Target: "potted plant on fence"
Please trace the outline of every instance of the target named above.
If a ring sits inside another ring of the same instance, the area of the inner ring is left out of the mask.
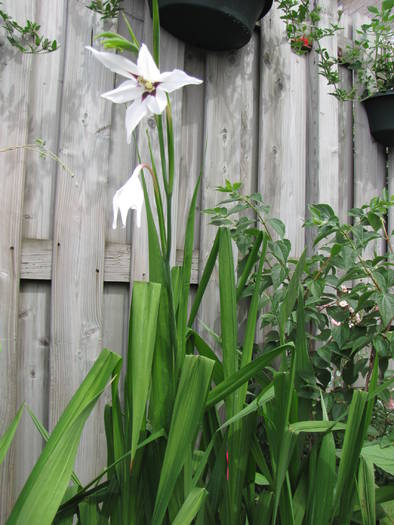
[[[161,25],[177,37],[196,46],[212,50],[228,50],[241,48],[250,40],[256,21],[262,18],[270,9],[272,5],[272,0],[186,0],[159,0],[159,4]]]
[[[336,56],[332,56],[324,46],[323,39],[332,36],[341,29],[339,24],[341,15],[339,12],[338,23],[333,23],[326,27],[321,26],[320,7],[311,7],[309,0],[279,0],[278,5],[282,12],[281,18],[285,21],[287,35],[295,52],[302,54],[308,51],[303,44],[303,38],[307,38],[309,44],[313,43],[313,50],[318,54],[320,74],[326,78],[329,85],[334,87],[333,95],[343,101],[357,98],[361,100],[367,112],[371,133],[378,142],[387,146],[394,145],[394,18],[393,12],[394,0],[384,0],[379,8],[375,6],[367,7],[372,16],[369,23],[362,24],[360,28],[356,29],[353,43],[348,45]],[[339,86],[338,65],[344,65],[354,72],[354,84],[352,89],[348,91]]]

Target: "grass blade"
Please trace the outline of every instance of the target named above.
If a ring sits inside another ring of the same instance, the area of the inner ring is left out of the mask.
[[[50,525],[62,500],[71,476],[81,434],[85,423],[99,396],[105,388],[112,373],[121,358],[108,350],[103,350],[83,382],[69,403],[61,416],[28,479],[16,503],[6,525]]]
[[[191,309],[188,322],[188,326],[191,327],[195,319],[208,283],[216,262],[217,257],[219,248],[219,240],[220,230],[218,230],[211,251],[209,255],[202,275],[200,279],[195,298],[193,303]]]
[[[344,439],[341,458],[339,466],[335,495],[334,514],[338,519],[338,523],[348,523],[353,503],[355,488],[355,477],[358,470],[359,458],[364,439],[364,429],[366,406],[368,395],[366,391],[354,390],[352,400],[350,406],[348,419]]]
[[[173,411],[167,445],[163,462],[152,521],[152,525],[161,525],[164,519],[167,507],[174,490],[177,480],[196,435],[203,413],[208,389],[214,364],[212,360],[199,356],[190,356],[185,357]]]
[[[30,416],[34,424],[39,432],[41,436],[45,441],[46,443],[48,440],[50,435],[46,428],[45,428],[32,411],[28,405],[26,405],[26,409]],[[73,471],[71,475],[71,478],[74,482],[79,488],[82,488],[82,484],[77,476],[74,471]]]
[[[207,400],[207,407],[211,407],[223,399],[230,395],[252,377],[256,375],[259,371],[266,367],[271,361],[285,350],[293,347],[293,343],[288,343],[263,354],[233,374],[209,392]]]
[[[323,436],[317,460],[316,467],[315,482],[312,488],[311,501],[308,516],[310,524],[328,525],[331,515],[333,499],[336,481],[336,451],[334,438],[331,431]],[[324,401],[321,395],[321,401],[324,420],[328,423],[328,418]],[[330,430],[334,430],[332,427]]]
[[[298,291],[301,278],[304,269],[306,256],[306,251],[304,250],[297,263],[296,267],[292,276],[289,282],[285,298],[281,305],[279,315],[279,326],[280,332],[281,344],[283,344],[285,335],[285,328],[286,322],[288,318],[293,310],[298,295]]]
[[[188,306],[190,286],[194,237],[195,216],[197,199],[199,187],[200,187],[201,175],[200,176],[194,190],[189,210],[185,234],[184,253],[184,257],[181,275],[181,287],[180,300],[178,312],[177,332],[178,342],[177,347],[179,356],[178,354],[176,361],[177,365],[175,369],[179,370],[186,352],[186,336],[187,324]]]
[[[151,376],[151,372],[156,336],[157,323],[161,290],[161,285],[157,283],[145,282],[134,282],[130,321],[130,340],[128,354],[128,362],[126,378],[126,392],[128,404],[132,409],[131,464],[135,455],[145,414]]]
[[[376,525],[376,516],[375,487],[374,470],[372,462],[362,457],[361,456],[360,461],[357,487],[360,506],[363,525]]]
[[[3,461],[6,454],[11,444],[18,426],[23,412],[24,405],[22,404],[19,409],[15,417],[8,427],[3,435],[0,439],[0,466]]]
[[[191,490],[191,491],[182,506],[177,515],[171,525],[189,525],[193,520],[201,508],[204,503],[207,493],[206,489],[202,488],[195,488]]]

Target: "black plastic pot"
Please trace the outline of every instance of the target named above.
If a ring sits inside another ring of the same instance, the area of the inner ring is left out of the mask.
[[[386,146],[394,146],[394,91],[390,91],[385,93],[375,95],[363,100],[363,104],[366,110],[368,118],[371,133],[377,142]]]
[[[250,40],[256,21],[263,17],[271,8],[273,0],[159,0],[160,21],[162,26],[175,36],[196,46],[211,50],[229,50],[241,48]]]

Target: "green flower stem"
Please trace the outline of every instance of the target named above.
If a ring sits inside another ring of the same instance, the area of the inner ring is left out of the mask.
[[[391,254],[393,254],[393,248],[391,243],[390,236],[389,236],[386,228],[384,219],[381,216],[381,221],[382,227],[384,234],[384,236]]]
[[[169,192],[172,196],[173,190],[174,179],[175,167],[175,162],[174,139],[172,113],[170,101],[168,94],[167,95],[166,120],[167,130],[167,137],[168,159],[168,174],[169,188]]]
[[[167,173],[166,158],[165,149],[164,136],[162,119],[162,115],[157,115],[155,118],[158,134],[160,154],[162,173],[163,182],[166,193],[168,192],[168,182]]]
[[[164,216],[164,212],[163,203],[161,195],[159,183],[158,182],[156,165],[153,154],[149,132],[147,131],[148,146],[149,150],[152,168],[151,172],[154,185],[154,189],[156,205],[157,209],[159,226],[160,234],[161,246],[163,257],[167,250],[167,244],[165,223]]]

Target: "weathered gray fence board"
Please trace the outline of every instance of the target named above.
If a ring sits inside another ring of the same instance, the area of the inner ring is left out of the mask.
[[[306,160],[306,57],[299,57],[291,51],[286,36],[285,27],[278,10],[272,10],[262,23],[262,51],[261,74],[262,78],[260,122],[260,158],[259,189],[265,202],[270,205],[273,216],[280,218],[287,226],[286,234],[292,245],[292,255],[300,255],[304,248],[304,233],[302,226],[305,216]]]
[[[338,203],[338,215],[342,222],[348,222],[348,211],[353,207],[353,132],[353,103],[349,101],[339,105],[338,123],[339,169],[339,178],[338,182],[339,186],[338,191],[339,196]],[[348,90],[352,89],[352,74],[346,67],[339,67],[339,74],[342,88]],[[341,24],[344,29],[343,36],[345,41],[349,41],[352,37],[352,21],[348,16],[344,15],[341,20]]]
[[[338,117],[338,101],[332,96],[324,78],[318,74],[315,54],[311,56],[309,60],[311,78],[310,79],[311,93],[308,99],[308,146],[309,150],[306,197],[308,204],[315,202],[325,202],[331,205],[334,210],[338,210],[339,194]],[[324,27],[336,21],[335,14],[337,6],[336,0],[319,0],[318,4],[321,9],[321,23]],[[323,43],[329,53],[335,53],[337,49],[337,38],[334,36]],[[309,245],[311,230],[308,228],[307,239]]]
[[[17,376],[18,305],[19,297],[19,265],[25,168],[25,151],[4,153],[1,172],[2,176],[0,198],[0,326],[1,333],[0,340],[2,351],[0,355],[0,383],[1,387],[0,404],[0,420],[3,429],[16,414],[18,397]],[[7,47],[3,42],[1,59],[2,75],[0,102],[2,121],[0,129],[0,144],[25,144],[28,135],[29,89],[29,80],[32,64],[31,57],[21,55],[16,51]],[[15,446],[10,451],[1,469],[0,509],[0,521],[4,521],[15,498],[17,476]],[[7,7],[12,15],[21,18],[32,16],[32,6],[27,3],[14,3],[8,2]]]
[[[48,427],[48,375],[50,328],[49,322],[50,310],[50,283],[35,283],[23,283],[20,295],[19,313],[18,376],[18,404],[26,401],[42,423]],[[64,48],[55,53],[32,57],[32,71],[30,82],[28,143],[33,143],[37,138],[44,137],[47,141],[47,147],[52,151],[57,151],[59,119],[59,105],[62,85],[60,79],[64,53]],[[26,173],[22,230],[23,238],[52,239],[54,196],[57,163],[40,157],[37,152],[27,152],[26,154]],[[25,413],[18,432],[16,462],[17,476],[17,493],[21,489],[37,458],[43,447],[43,441],[39,433],[35,428],[29,416]],[[34,17],[42,22],[41,28],[44,33],[62,42],[65,30],[63,22],[65,6],[64,0],[55,0],[50,6],[47,2],[36,3]],[[67,176],[64,172],[60,172],[59,176]]]
[[[254,105],[249,103],[249,107],[242,98],[242,94],[247,92],[252,93],[253,89],[254,67],[249,67],[254,59],[250,56],[259,52],[253,41],[249,45],[237,52],[225,53],[212,53],[207,55],[206,82],[206,98],[204,138],[207,142],[205,160],[204,177],[202,185],[202,209],[214,207],[221,197],[216,191],[216,186],[222,186],[226,179],[234,181],[247,179],[245,168],[248,169],[251,178],[254,164],[253,157],[245,161],[245,152],[242,147],[245,132],[253,133],[252,114]],[[219,313],[218,272],[215,268],[200,310],[199,319],[210,326],[215,331],[219,331]],[[202,215],[200,219],[200,272],[202,272],[216,234],[216,228],[209,224],[210,220],[208,216]]]
[[[354,104],[354,205],[358,207],[365,203],[369,202],[372,197],[381,195],[386,183],[386,161],[385,148],[374,140],[370,133],[367,115],[365,110],[361,102],[356,101]],[[385,250],[385,243],[381,242],[370,246],[366,252],[368,256],[372,256],[375,249],[382,254]],[[358,27],[368,19],[357,14],[353,20],[355,25]]]
[[[105,232],[106,172],[108,168],[111,107],[99,95],[112,87],[114,76],[86,51],[83,46],[90,44],[91,37],[104,29],[97,25],[97,17],[76,1],[68,2],[66,52],[59,151],[73,171],[76,177],[58,177],[56,192],[56,207],[53,248],[52,297],[50,379],[50,428],[55,424],[68,401],[87,373],[102,348],[102,324]],[[105,448],[102,417],[102,401],[100,401],[88,421],[82,437],[76,464],[76,470],[84,481],[92,478],[105,461]]]
[[[177,219],[176,246],[178,250],[184,250],[185,230],[191,199],[200,174],[204,164],[205,142],[203,135],[204,127],[204,102],[205,84],[197,86],[190,86],[183,91],[182,134],[181,146],[179,152],[180,159],[179,176],[178,210]],[[204,80],[205,70],[205,52],[186,45],[184,70],[192,76]],[[196,220],[194,238],[194,247],[198,249],[200,238],[200,221]],[[201,207],[201,185],[196,207],[199,211]]]

